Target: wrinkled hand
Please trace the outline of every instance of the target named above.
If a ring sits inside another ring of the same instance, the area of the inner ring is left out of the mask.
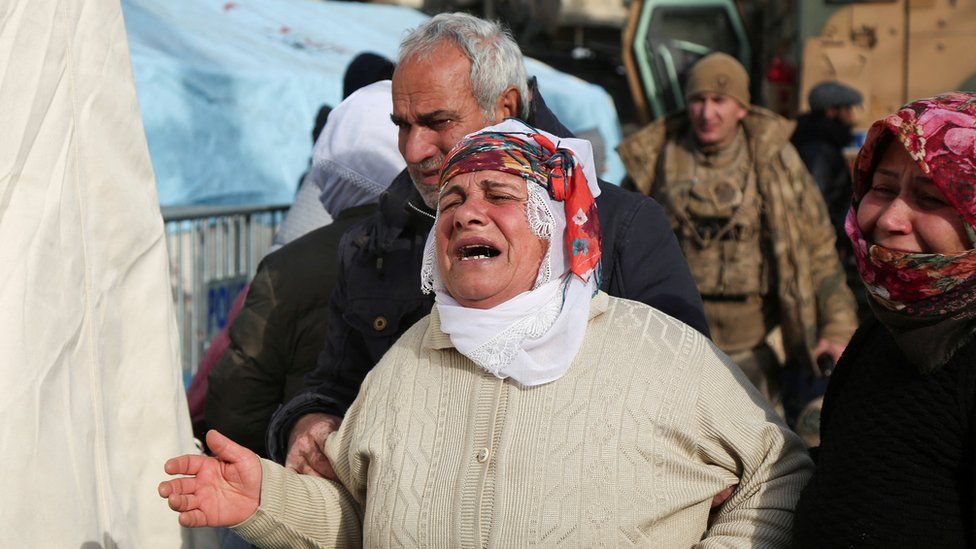
[[[217,457],[198,455],[185,455],[168,460],[164,466],[165,473],[172,475],[190,475],[186,477],[162,482],[157,486],[160,497],[167,498],[170,509],[179,512],[179,525],[186,527],[215,527],[236,525],[251,516],[259,507],[262,475],[260,460],[256,454],[212,429],[206,436],[207,444]]]
[[[826,339],[820,339],[814,349],[813,352],[814,357],[818,357],[823,354],[828,354],[833,360],[835,364],[839,361],[847,345],[832,342]]]
[[[297,473],[326,478],[339,481],[329,461],[324,452],[324,445],[328,436],[339,428],[342,420],[337,416],[321,413],[312,413],[304,416],[297,421],[289,436],[288,447],[285,463],[286,467],[293,470]]]

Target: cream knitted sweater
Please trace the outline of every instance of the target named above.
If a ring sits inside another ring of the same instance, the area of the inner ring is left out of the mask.
[[[654,547],[776,547],[788,544],[794,505],[813,467],[798,439],[783,425],[734,364],[692,328],[645,305],[600,294],[594,297],[584,345],[567,374],[555,382],[529,389],[491,376],[454,350],[447,335],[440,331],[437,310],[406,332],[368,376],[339,431],[329,438],[325,450],[343,484],[292,473],[265,461],[259,511],[235,529],[247,539],[262,547],[404,546],[411,547],[641,546]],[[712,496],[734,483],[739,485],[730,499],[710,517]]]

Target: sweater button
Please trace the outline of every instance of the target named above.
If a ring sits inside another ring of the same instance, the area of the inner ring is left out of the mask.
[[[482,448],[476,453],[476,458],[479,463],[484,463],[488,460],[489,452],[487,448]]]

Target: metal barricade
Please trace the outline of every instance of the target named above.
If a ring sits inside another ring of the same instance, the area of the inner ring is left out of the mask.
[[[231,306],[240,291],[252,278],[260,261],[267,252],[289,204],[246,206],[187,206],[162,208],[170,265],[171,281],[181,344],[181,357],[185,384],[189,383],[211,338],[225,326]]]

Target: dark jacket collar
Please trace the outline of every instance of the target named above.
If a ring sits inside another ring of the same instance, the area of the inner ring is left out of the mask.
[[[796,130],[791,141],[797,146],[812,141],[819,141],[828,143],[838,149],[842,149],[852,142],[853,136],[851,128],[838,119],[829,118],[819,113],[807,113],[798,117]]]
[[[380,253],[391,246],[394,240],[406,231],[426,236],[433,224],[435,213],[426,206],[420,194],[416,189],[406,169],[398,174],[385,192],[381,196],[379,200],[379,214],[383,221],[373,224],[369,241],[373,253]]]
[[[529,81],[529,89],[531,97],[529,112],[529,118],[526,122],[536,128],[550,133],[558,137],[569,138],[575,137],[573,133],[560,122],[548,107],[539,91],[536,78],[532,77]]]

